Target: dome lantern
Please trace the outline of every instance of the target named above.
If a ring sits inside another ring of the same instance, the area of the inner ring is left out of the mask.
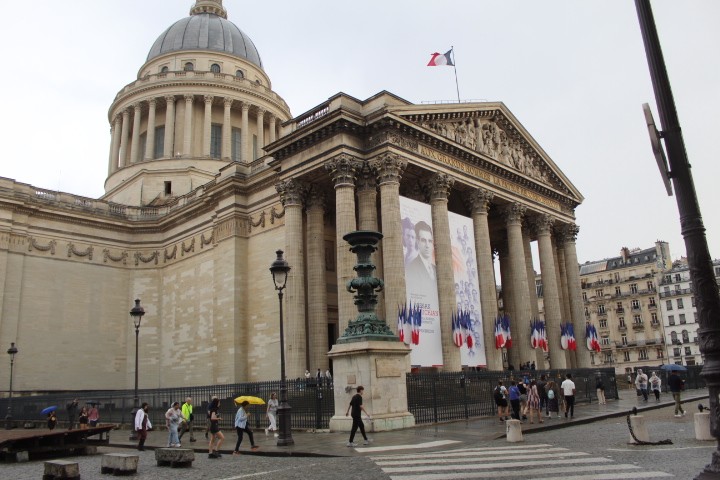
[[[213,14],[223,18],[223,19],[227,19],[227,12],[222,5],[222,0],[196,0],[196,4],[192,7],[190,11],[190,15],[196,15],[206,13]]]

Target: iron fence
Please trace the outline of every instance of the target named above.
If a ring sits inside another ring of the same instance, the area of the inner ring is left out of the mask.
[[[279,392],[280,381],[268,381],[222,385],[138,390],[139,402],[147,402],[151,407],[149,414],[151,423],[155,426],[165,425],[164,414],[176,400],[182,404],[188,396],[193,398],[195,428],[201,429],[205,426],[207,409],[212,396],[220,398],[221,412],[221,428],[233,428],[236,408],[233,399],[241,395],[251,395],[267,400],[272,392]],[[132,425],[131,411],[134,406],[134,390],[101,390],[97,391],[70,391],[33,395],[26,392],[14,392],[12,403],[13,417],[17,423],[41,422],[47,419],[40,411],[49,406],[57,406],[60,425],[67,425],[66,405],[75,398],[79,399],[80,407],[94,401],[99,404],[100,423],[113,423],[125,426]],[[322,381],[318,386],[314,379],[287,380],[288,402],[292,409],[292,429],[318,429],[327,428],[330,419],[334,414],[334,400],[332,385]],[[268,425],[265,406],[250,406],[250,425],[254,428],[264,428]],[[8,398],[0,400],[0,411],[7,411]]]

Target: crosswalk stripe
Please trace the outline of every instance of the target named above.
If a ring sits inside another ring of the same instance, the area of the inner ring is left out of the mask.
[[[519,467],[547,465],[564,465],[577,464],[604,463],[613,462],[609,459],[600,457],[559,460],[554,458],[549,458],[545,460],[518,461],[508,460],[504,456],[501,462],[496,463],[468,464],[454,466],[452,470],[487,470],[495,468],[509,469]],[[414,467],[410,465],[396,468],[392,467],[381,469],[387,473],[402,473],[417,472],[439,470],[447,470],[447,466],[441,466],[437,468],[427,467]]]
[[[631,477],[626,473],[602,474],[579,475],[558,477],[556,480],[628,480],[643,479],[663,477],[673,477],[674,475],[664,472],[633,472]],[[553,480],[553,479],[545,477],[537,477],[529,480]]]
[[[468,449],[462,449],[440,452],[430,452],[422,454],[424,458],[440,458],[469,456],[498,455],[504,454],[509,455],[515,455],[542,452],[546,453],[565,452],[570,451],[566,448],[556,447],[555,448],[515,449],[513,450],[504,448],[500,449],[493,448],[491,449],[478,448]],[[372,456],[371,459],[376,460],[402,459],[407,458],[407,454],[402,454],[398,455],[394,455]]]
[[[391,480],[456,480],[471,479],[494,478],[507,478],[527,475],[524,472],[507,471],[475,472],[431,474],[411,475],[395,475],[391,476]],[[545,475],[571,473],[592,472],[597,472],[597,466],[571,466],[569,467],[553,467],[537,469],[533,469],[532,475]],[[625,471],[624,473],[620,473],[618,478],[635,478],[635,472],[627,470],[638,470],[640,467],[628,464],[620,464],[616,465],[606,465],[602,467],[604,471]],[[551,480],[553,477],[540,477],[544,480]],[[571,478],[564,475],[561,477],[555,477],[564,479]]]
[[[491,461],[506,461],[508,457],[504,455],[489,457],[474,455],[467,455],[462,458],[436,458],[428,459],[424,457],[420,458],[387,461],[381,460],[374,461],[378,466],[407,465],[410,461],[413,465],[430,464],[454,464],[467,465],[467,456],[472,460],[479,460],[484,462]],[[577,457],[590,455],[588,453],[582,452],[564,452],[552,454],[553,458]],[[548,453],[539,453],[537,454],[527,454],[523,455],[522,459],[539,459],[548,458]],[[451,465],[443,465],[448,469]]]
[[[460,443],[460,441],[452,440],[441,440],[439,441],[427,442],[418,444],[400,445],[369,447],[361,447],[354,449],[360,453],[369,453],[387,451],[416,449],[429,448]]]

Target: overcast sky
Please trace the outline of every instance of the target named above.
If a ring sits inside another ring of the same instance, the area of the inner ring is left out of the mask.
[[[466,1],[394,0],[356,2],[325,0],[259,2],[224,0],[229,19],[254,40],[275,90],[298,116],[340,91],[362,100],[384,89],[414,103],[457,99],[453,67],[425,67],[432,52],[444,52],[454,46],[461,100],[503,101],[512,112],[586,198],[576,214],[581,229],[577,244],[580,263],[618,255],[622,246],[648,248],[658,239],[669,241],[673,259],[685,254],[675,198],[666,195],[651,151],[641,105],[649,102],[657,121],[658,116],[634,4],[631,0],[470,0]],[[3,100],[0,175],[39,187],[97,198],[104,193],[110,138],[107,111],[118,90],[135,79],[155,39],[174,22],[188,15],[193,0],[125,0],[79,1],[35,0],[15,6],[0,32],[5,72],[0,78]],[[716,153],[720,114],[719,0],[651,1],[705,223],[711,255],[720,258],[720,217],[717,213],[720,166]]]

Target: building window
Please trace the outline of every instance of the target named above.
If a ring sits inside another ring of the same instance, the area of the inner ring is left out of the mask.
[[[643,321],[641,315],[634,315],[633,318],[634,325],[643,325]]]
[[[681,348],[677,347],[673,348],[673,356],[676,357],[680,357],[681,355]]]
[[[184,66],[184,71],[192,71],[194,70],[194,66],[192,62],[186,62]]]
[[[160,71],[160,73],[168,73],[169,69],[168,66],[163,66]]]
[[[683,299],[679,299],[681,298],[677,299],[677,307],[678,309],[682,309],[684,308],[684,304]]]
[[[677,273],[675,275],[675,280],[676,282],[680,282],[681,280],[681,274]]]
[[[640,309],[640,304],[639,300],[636,299],[631,301],[631,305],[632,309]]]
[[[597,299],[600,299],[604,297],[603,289],[599,289],[595,291]]]
[[[626,327],[624,317],[619,317],[619,326],[622,327]]]
[[[615,287],[615,295],[617,296],[621,296],[621,288],[619,287]]]
[[[603,318],[599,320],[599,324],[600,328],[607,328],[607,319]]]
[[[610,345],[610,341],[609,337],[602,337],[601,340],[601,345],[608,346]]]
[[[692,355],[691,348],[692,347],[686,347],[684,348],[685,352],[685,355]]]
[[[681,334],[683,343],[689,343],[689,335],[687,330],[683,330]]]
[[[670,333],[671,342],[672,344],[676,344],[679,343],[677,336],[677,332],[674,331]]]
[[[163,157],[164,153],[165,128],[166,127],[161,126],[155,128],[155,133],[153,151],[153,158],[155,159]]]
[[[624,351],[623,353],[623,357],[625,362],[629,362],[630,360],[630,355],[629,351]]]
[[[675,325],[675,319],[674,315],[669,315],[668,318],[668,324],[671,326]]]
[[[655,312],[651,313],[651,323],[653,324],[657,324],[658,322],[657,313],[653,313]]]
[[[241,129],[233,127],[231,134],[231,156],[232,160],[236,162],[240,162],[242,157],[241,152]]]
[[[589,307],[584,307],[584,313],[586,317],[589,317],[590,315],[588,308]]]
[[[620,282],[620,277],[619,273],[614,273],[614,279],[616,283]]]
[[[221,158],[222,140],[222,125],[216,124],[212,124],[211,127],[210,150],[210,156],[213,158]]]
[[[598,307],[598,314],[604,314],[606,313],[605,309],[605,305],[603,304],[599,304]]]
[[[235,73],[236,78],[242,79],[245,78],[243,71],[238,69]]]
[[[653,307],[656,306],[656,301],[655,297],[649,297],[649,306]]]
[[[647,287],[649,291],[653,291],[654,289],[654,283],[652,281],[648,281],[647,283]]]
[[[587,296],[587,292],[583,291],[582,294],[583,301],[587,302],[588,300]]]
[[[627,340],[627,336],[626,335],[622,335],[621,338],[621,344],[625,346],[627,346],[628,342]]]
[[[664,289],[664,293],[667,295],[671,294],[670,293],[670,288],[669,286],[665,286]]]
[[[164,184],[164,194],[167,195],[171,195],[172,193],[172,182],[170,181],[165,181]]]
[[[638,353],[638,360],[647,360],[648,358],[647,350],[643,348],[644,349],[640,349]]]
[[[686,324],[686,318],[685,314],[679,314],[679,323],[682,324]]]
[[[673,305],[671,300],[666,300],[666,308],[668,311],[672,311],[673,309]]]
[[[686,365],[689,366],[694,366],[695,364],[695,359],[693,358],[686,358]]]
[[[656,351],[657,355],[657,359],[662,359],[664,355],[663,354],[663,349],[659,348],[657,348]]]
[[[220,73],[221,71],[221,67],[216,63],[215,63],[211,65],[210,70],[213,73]]]
[[[637,284],[631,284],[630,287],[631,294],[637,294],[638,292]]]

